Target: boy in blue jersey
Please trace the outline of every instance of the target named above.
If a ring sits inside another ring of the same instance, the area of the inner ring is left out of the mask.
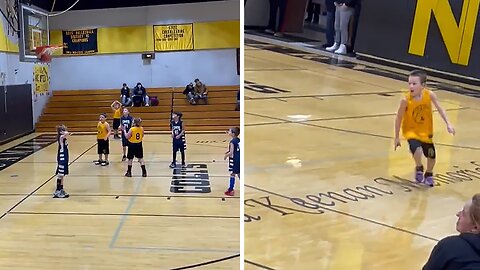
[[[124,108],[123,110],[123,114],[120,119],[120,126],[123,128],[121,129],[125,131],[128,133],[133,124],[134,118],[131,116],[128,108]],[[122,141],[123,153],[122,161],[124,161],[128,158],[126,157],[127,151],[127,147],[129,143],[128,139],[125,136],[125,132],[121,132]]]
[[[171,115],[173,119],[171,123],[173,151],[173,158],[172,162],[169,167],[171,168],[175,168],[176,166],[176,155],[178,151],[180,151],[182,160],[182,168],[186,168],[185,159],[185,148],[186,150],[185,143],[186,145],[185,136],[185,131],[182,120],[181,121],[182,116],[182,112],[175,112]]]
[[[65,125],[60,125],[56,127],[57,131],[57,141],[58,145],[57,158],[57,170],[56,168],[57,182],[56,189],[53,195],[53,198],[68,198],[69,194],[65,192],[63,188],[64,176],[69,174],[69,167],[68,169],[69,161],[69,155],[67,137],[70,135]]]
[[[229,160],[230,182],[228,190],[224,194],[228,196],[233,196],[236,194],[234,193],[235,177],[238,176],[240,180],[240,140],[238,137],[241,130],[237,127],[229,129],[228,133],[232,138],[229,144],[229,150],[225,154],[224,160],[226,160],[228,156]]]

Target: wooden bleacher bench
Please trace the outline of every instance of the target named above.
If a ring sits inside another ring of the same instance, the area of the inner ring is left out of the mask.
[[[143,119],[143,125],[147,132],[169,132],[170,111],[180,111],[184,114],[183,118],[187,131],[223,131],[233,126],[239,126],[240,114],[235,108],[237,92],[240,86],[207,86],[208,92],[208,105],[204,105],[201,100],[197,105],[190,105],[182,93],[185,87],[151,88],[147,88],[148,96],[157,96],[160,106],[140,107],[129,107],[132,115]],[[98,90],[76,90],[54,91],[36,125],[36,132],[55,132],[55,126],[59,124],[65,124],[71,131],[96,132],[96,125],[100,113],[107,113],[110,124],[114,115],[109,105],[114,101],[120,99],[119,89]]]

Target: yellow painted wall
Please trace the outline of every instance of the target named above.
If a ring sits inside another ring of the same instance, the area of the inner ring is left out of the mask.
[[[240,21],[222,21],[220,22],[214,22],[194,23],[194,50],[216,49],[235,48],[240,48]]]
[[[3,17],[0,17],[0,52],[19,52],[18,43],[19,42],[14,42],[12,41],[17,39],[16,38],[8,35],[4,30],[4,26],[5,22]]]
[[[154,52],[154,37],[153,26],[147,26],[112,27],[108,28],[98,28],[97,38],[98,46],[98,54],[129,53],[150,52]],[[240,48],[240,21],[222,21],[220,22],[210,22],[194,23],[193,27],[194,31],[194,50],[200,50],[217,49],[236,48]],[[62,30],[52,30],[50,33],[50,44],[55,45],[60,45],[63,43]],[[62,54],[61,49],[55,54]],[[76,30],[74,29],[64,29],[67,30]]]

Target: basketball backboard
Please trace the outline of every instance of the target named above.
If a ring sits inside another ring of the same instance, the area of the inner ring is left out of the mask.
[[[41,46],[49,45],[49,35],[48,12],[37,7],[21,4],[19,7],[19,23],[20,27],[19,48],[20,62],[36,62],[40,61],[35,52],[35,48]]]

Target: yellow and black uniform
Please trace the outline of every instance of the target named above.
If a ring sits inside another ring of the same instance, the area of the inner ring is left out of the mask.
[[[115,110],[113,118],[113,129],[116,130],[119,128],[120,124],[121,113],[122,109],[120,108],[119,108]]]
[[[108,138],[106,139],[108,132],[107,125],[106,121],[105,123],[102,123],[100,120],[97,125],[97,146],[98,154],[109,154],[109,142]]]
[[[133,159],[135,157],[140,159],[143,158],[143,148],[142,144],[143,138],[143,127],[135,127],[135,126],[130,129],[131,133],[131,137],[127,140],[129,141],[127,158],[129,159]]]
[[[426,89],[423,89],[419,98],[414,98],[409,92],[406,96],[407,104],[406,109],[402,123],[402,131],[403,135],[409,142],[411,152],[414,153],[418,147],[422,147],[424,155],[429,158],[435,158],[435,149],[433,143],[433,124],[432,105],[430,91]]]

